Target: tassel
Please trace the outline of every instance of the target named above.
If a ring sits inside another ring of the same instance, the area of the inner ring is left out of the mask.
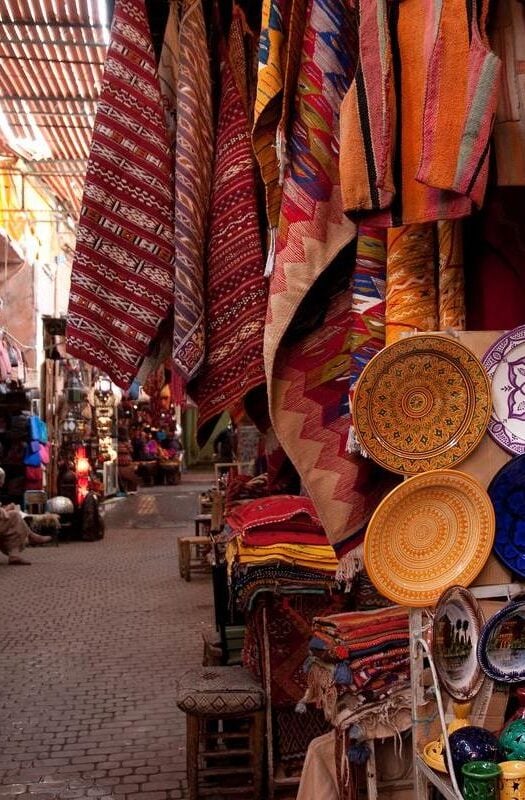
[[[265,269],[264,273],[264,277],[269,278],[273,273],[275,263],[276,251],[276,245],[277,227],[271,227],[268,231],[268,251]]]
[[[353,582],[357,574],[363,570],[364,564],[363,558],[364,558],[363,546],[359,545],[358,547],[344,555],[339,562],[336,573],[336,581],[345,586],[345,592],[351,591]]]

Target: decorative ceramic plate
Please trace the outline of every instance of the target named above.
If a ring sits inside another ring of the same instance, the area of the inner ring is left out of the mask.
[[[468,589],[455,585],[444,591],[437,604],[434,617],[432,637],[432,653],[440,681],[444,688],[453,699],[460,701],[471,700],[479,691],[484,677],[477,659],[477,644],[481,629],[485,621],[477,600]]]
[[[443,590],[455,584],[469,585],[480,572],[487,560],[493,544],[495,523],[493,508],[487,493],[473,477],[456,470],[438,470],[415,476],[403,482],[386,496],[375,511],[368,525],[364,545],[365,566],[371,580],[381,593],[396,603],[407,606],[419,606],[434,605]]]
[[[470,350],[452,338],[433,335],[419,335],[409,337],[384,348],[365,367],[357,384],[353,404],[353,417],[359,443],[376,462],[392,471],[403,474],[413,474],[456,465],[468,456],[479,443],[487,427],[491,412],[490,384],[482,364]]]
[[[525,680],[525,600],[521,600],[509,604],[494,615],[483,627],[480,636],[477,649],[478,659],[483,670],[491,680],[506,683],[515,683]]]
[[[442,739],[436,740],[430,742],[425,745],[422,753],[422,757],[426,764],[427,764],[433,769],[440,772],[446,773],[448,772],[443,754],[443,742]]]
[[[506,333],[495,342],[483,357],[482,362],[492,382],[492,399],[493,409],[488,428],[490,434],[498,444],[508,451],[518,455],[525,454],[525,326],[520,326]]]
[[[494,506],[496,521],[496,526],[494,550],[499,559],[513,572],[525,578],[525,455],[512,459],[499,470],[492,480],[488,488],[488,493]]]

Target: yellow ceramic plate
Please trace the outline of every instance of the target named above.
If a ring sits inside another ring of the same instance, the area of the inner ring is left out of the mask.
[[[422,757],[426,764],[435,770],[446,774],[448,771],[445,764],[443,753],[443,745],[442,740],[434,740],[425,745],[423,750]]]
[[[403,474],[413,474],[460,464],[479,443],[487,427],[492,409],[489,379],[481,362],[469,349],[452,338],[433,335],[417,335],[399,341],[383,349],[366,366],[357,384],[352,408],[354,425],[360,444],[376,462],[392,471]]]
[[[443,590],[455,584],[467,587],[480,572],[490,555],[494,538],[495,520],[493,507],[486,491],[473,477],[457,470],[436,470],[412,477],[399,485],[384,498],[370,520],[365,537],[364,550],[365,565],[370,578],[379,591],[397,604],[413,607],[434,605]]]

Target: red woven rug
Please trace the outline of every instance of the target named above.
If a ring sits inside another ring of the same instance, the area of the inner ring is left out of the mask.
[[[144,0],[117,0],[90,151],[73,263],[67,327],[67,352],[105,370],[117,385],[128,389],[150,344],[173,301],[173,258],[174,254],[172,166],[149,26],[146,16]]]
[[[221,67],[221,94],[212,185],[210,235],[208,250],[208,274],[206,300],[206,355],[198,379],[187,388],[199,407],[199,441],[206,441],[216,418],[225,410],[237,410],[250,390],[265,382],[262,345],[267,299],[267,288],[264,276],[264,261],[257,208],[255,181],[255,165],[244,98],[247,94],[246,79],[249,72],[246,63],[240,67],[240,54],[244,53],[245,21],[239,9],[235,9],[229,36],[229,52],[223,51]],[[231,55],[234,51],[237,68],[234,72]]]

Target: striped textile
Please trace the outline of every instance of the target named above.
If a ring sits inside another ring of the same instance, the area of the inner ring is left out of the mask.
[[[248,96],[246,82],[249,73],[246,63],[234,72],[229,53],[234,52],[238,64],[247,32],[246,22],[239,8],[235,6],[230,30],[228,53],[224,45],[221,56],[221,90],[210,206],[211,210],[207,260],[206,310],[207,316],[205,359],[196,381],[187,388],[199,408],[199,441],[206,441],[217,418],[225,409],[238,410],[248,392],[264,383],[262,344],[267,301],[267,288],[263,273],[263,258],[255,186],[255,168],[246,107],[242,98]]]
[[[326,374],[320,374],[319,365],[341,354],[339,336],[325,328],[326,339],[317,342],[315,354],[308,349],[314,344],[308,339],[293,348],[286,347],[283,339],[298,308],[312,286],[337,255],[355,237],[355,227],[342,213],[338,163],[338,120],[340,103],[349,85],[355,66],[355,39],[348,4],[342,0],[310,0],[302,18],[306,25],[299,50],[302,54],[294,101],[295,113],[287,150],[289,162],[285,175],[274,272],[270,283],[270,298],[265,335],[265,359],[271,415],[275,433],[297,469],[318,511],[330,542],[342,538],[363,524],[360,512],[343,490],[355,480],[357,468],[338,454],[345,451],[348,426],[335,411],[329,425],[322,420],[323,408],[328,400],[338,410],[347,388],[341,383],[334,385],[328,365]],[[323,463],[330,472],[332,484],[326,484]],[[348,358],[341,360],[343,370],[348,368]],[[342,314],[348,315],[348,304]]]
[[[179,14],[178,5],[175,1],[170,6],[165,28],[162,46],[157,70],[165,115],[166,125],[170,146],[173,150],[175,144],[176,130],[176,110],[177,104],[176,91],[179,68]]]
[[[488,143],[497,93],[498,59],[488,51],[476,25],[469,26],[471,0],[403,0],[402,4],[378,0],[359,0],[360,20],[360,67],[341,107],[341,187],[345,211],[352,217],[365,216],[371,225],[394,226],[460,218],[471,214],[472,201],[480,205],[484,193],[488,166]],[[485,19],[488,0],[481,0],[480,18]],[[449,143],[449,117],[454,119]]]
[[[478,207],[482,205],[488,174],[488,151],[500,86],[500,60],[481,39],[476,14],[471,13],[470,3],[460,0],[440,0],[440,16],[437,33],[428,67],[423,122],[422,155],[416,179],[430,186],[453,191],[470,197]],[[480,5],[488,8],[488,0],[483,0]]]
[[[395,192],[393,173],[393,163],[395,143],[396,109],[395,85],[393,79],[391,46],[387,19],[389,0],[356,0],[359,17],[359,60],[354,79],[343,101],[341,108],[341,131],[340,166],[342,178],[341,185],[344,208],[355,212],[390,208]]]
[[[110,39],[89,157],[72,270],[71,287],[66,331],[68,353],[104,370],[119,387],[128,388],[150,343],[173,301],[173,262],[174,254],[172,166],[150,32],[143,0],[116,0]]]
[[[205,333],[204,326],[204,267],[206,231],[213,161],[213,128],[209,58],[205,24],[201,0],[181,0],[181,10],[179,36],[179,66],[176,90],[177,122],[175,149],[175,245],[173,364],[175,369],[186,382],[198,373],[204,358]]]
[[[386,230],[363,225],[358,228],[356,259],[352,281],[352,295],[349,332],[350,340],[350,373],[349,390],[350,412],[356,384],[362,371],[371,358],[385,346],[385,297],[386,275]],[[349,449],[353,452],[360,452],[355,438],[352,422],[350,420]]]

